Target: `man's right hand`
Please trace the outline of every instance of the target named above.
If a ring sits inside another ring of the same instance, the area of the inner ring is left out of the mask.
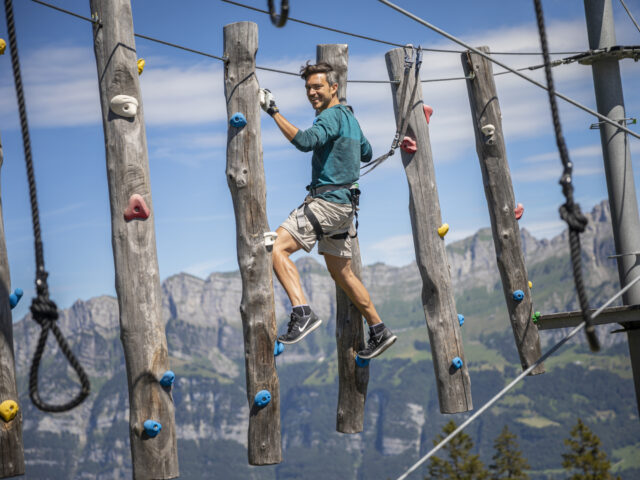
[[[267,89],[260,89],[260,93],[259,97],[261,108],[267,113],[271,116],[280,111],[279,110],[276,105],[274,95]]]

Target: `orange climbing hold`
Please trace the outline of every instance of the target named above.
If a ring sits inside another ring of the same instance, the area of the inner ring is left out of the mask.
[[[145,202],[142,196],[138,194],[133,194],[129,200],[129,204],[127,208],[124,213],[124,219],[128,222],[134,219],[141,219],[143,220],[148,218],[150,214],[150,211]]]
[[[417,150],[417,145],[415,140],[407,136],[405,136],[400,146],[402,150],[408,153],[412,154],[416,152]]]
[[[524,206],[520,203],[519,202],[514,210],[515,214],[515,218],[518,220],[523,216],[524,210]]]
[[[432,107],[428,105],[424,104],[423,106],[426,119],[426,120],[429,125],[430,121],[430,118],[434,111]]]

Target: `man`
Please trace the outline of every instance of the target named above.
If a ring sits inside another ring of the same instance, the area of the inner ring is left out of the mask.
[[[360,163],[371,161],[372,150],[350,108],[339,103],[337,74],[328,63],[306,64],[300,73],[305,82],[307,96],[317,115],[312,128],[301,131],[281,115],[269,90],[261,90],[261,107],[272,117],[283,134],[295,147],[304,152],[313,150],[311,184],[307,187],[309,194],[302,205],[293,211],[277,231],[278,236],[273,248],[273,268],[293,305],[287,332],[277,338],[284,344],[295,344],[321,325],[321,321],[307,303],[296,267],[289,256],[302,248],[309,253],[318,239],[318,252],[324,256],[327,267],[333,279],[344,291],[366,319],[369,326],[369,341],[366,348],[358,353],[360,358],[369,359],[381,354],[395,342],[396,338],[380,319],[366,289],[351,269],[351,239],[355,234],[352,221],[357,209],[357,196],[359,192],[354,184],[359,179]]]

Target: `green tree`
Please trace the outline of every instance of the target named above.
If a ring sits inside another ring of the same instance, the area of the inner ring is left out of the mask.
[[[430,458],[429,471],[430,478],[434,478],[440,480],[485,480],[489,478],[489,474],[484,465],[477,454],[471,455],[470,451],[473,447],[473,442],[470,436],[461,432],[443,447],[443,451],[447,453],[449,459],[445,460],[435,457]],[[436,445],[443,439],[455,430],[456,426],[455,421],[449,421],[443,428],[443,434],[437,436],[433,444]]]
[[[527,460],[523,457],[516,440],[517,436],[509,430],[506,424],[502,431],[494,442],[494,447],[495,453],[492,458],[494,462],[489,468],[491,472],[491,480],[498,480],[507,479],[512,480],[528,480],[529,477],[525,470],[530,468]]]
[[[611,464],[607,457],[606,453],[600,449],[601,441],[579,418],[578,422],[570,432],[571,438],[565,439],[564,443],[569,447],[570,453],[562,454],[563,460],[562,466],[572,474],[569,480],[614,480],[614,478],[620,480],[620,477],[613,477],[610,471]]]

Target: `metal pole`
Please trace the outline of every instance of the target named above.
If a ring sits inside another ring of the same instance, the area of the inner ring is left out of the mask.
[[[640,266],[637,262],[638,256],[630,253],[640,251],[640,222],[628,139],[626,133],[609,124],[600,124],[600,131],[616,252],[623,255],[617,258],[620,283],[622,288],[640,274]],[[604,57],[593,62],[592,69],[598,112],[613,119],[620,119],[624,124],[625,112],[619,64],[617,59]],[[612,6],[611,0],[584,0],[586,19],[590,49],[606,48],[616,45]],[[638,408],[640,412],[640,330],[631,323],[626,325]],[[625,305],[640,305],[640,283],[636,283],[622,298]]]

